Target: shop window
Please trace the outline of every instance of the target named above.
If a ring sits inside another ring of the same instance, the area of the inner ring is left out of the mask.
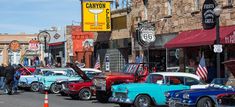
[[[171,16],[172,14],[172,6],[173,8],[172,4],[172,0],[168,0],[167,2],[168,6],[168,14],[166,15]]]
[[[227,4],[228,6],[232,6],[234,1],[235,0],[227,0]]]
[[[195,11],[200,10],[200,0],[194,0],[195,10]]]
[[[179,53],[178,49],[173,49],[175,50],[168,50],[168,52],[167,56],[168,54],[167,59],[168,63],[167,61],[168,66],[166,67],[174,67],[179,66]]]

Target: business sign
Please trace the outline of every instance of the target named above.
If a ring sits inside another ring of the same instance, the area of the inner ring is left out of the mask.
[[[29,43],[28,49],[34,51],[38,51],[40,46],[39,41],[37,40],[30,40]]]
[[[215,27],[216,21],[215,21],[216,19],[216,15],[215,17],[213,9],[216,7],[216,4],[214,0],[205,0],[205,1],[202,8],[202,20],[203,28],[206,29],[212,29]]]
[[[224,39],[224,43],[227,44],[235,44],[235,32],[234,30],[231,34],[227,35]],[[223,43],[223,40],[222,41]]]
[[[15,40],[11,41],[11,43],[9,45],[9,47],[11,51],[16,52],[20,49],[20,45],[19,41]]]
[[[83,24],[83,31],[111,31],[111,18],[110,14],[111,14],[110,6],[110,2],[83,2],[82,6]]]
[[[146,47],[148,47],[151,43],[155,42],[156,39],[155,34],[155,24],[150,22],[144,21],[145,22],[140,22],[138,25],[137,31],[137,35],[138,43],[143,46]]]
[[[110,62],[109,55],[106,55],[105,58],[105,69],[106,71],[110,71]]]

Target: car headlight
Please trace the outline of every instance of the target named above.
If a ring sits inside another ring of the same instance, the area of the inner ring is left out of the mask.
[[[183,94],[183,99],[189,99],[190,95],[188,93],[184,93],[186,94]]]
[[[164,94],[166,98],[170,97],[170,93],[169,92],[165,92]]]

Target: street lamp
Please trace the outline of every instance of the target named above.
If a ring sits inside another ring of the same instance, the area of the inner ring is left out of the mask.
[[[220,29],[219,18],[222,11],[221,7],[218,5],[214,8],[213,12],[214,10],[214,14],[216,17],[215,16],[216,22],[216,45],[220,45]],[[219,79],[220,75],[220,52],[217,52],[216,60],[217,58],[216,62],[217,60],[217,76]]]

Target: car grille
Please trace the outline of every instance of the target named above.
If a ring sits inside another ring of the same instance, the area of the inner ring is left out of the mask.
[[[115,92],[115,97],[118,98],[127,98],[127,94],[125,93],[119,92]]]
[[[169,107],[182,107],[181,100],[179,99],[171,99],[169,102]]]

